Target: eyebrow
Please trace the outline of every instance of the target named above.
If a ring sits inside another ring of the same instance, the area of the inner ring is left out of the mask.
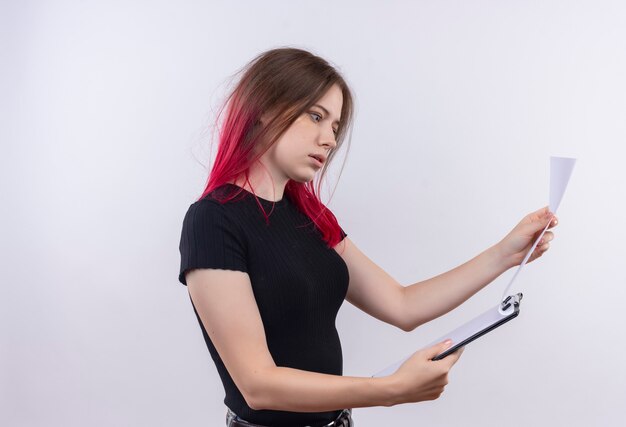
[[[330,116],[330,112],[325,108],[322,106],[318,104],[315,104],[314,107],[318,107],[319,108],[328,116]],[[336,120],[332,123],[339,125],[339,120]]]

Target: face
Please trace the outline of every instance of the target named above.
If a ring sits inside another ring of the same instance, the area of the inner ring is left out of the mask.
[[[289,179],[300,182],[306,182],[311,181],[324,164],[331,150],[337,146],[335,137],[339,122],[343,100],[342,91],[338,85],[333,85],[316,103],[295,120],[283,135],[270,148],[261,158],[261,161],[272,175],[275,184],[286,184]]]

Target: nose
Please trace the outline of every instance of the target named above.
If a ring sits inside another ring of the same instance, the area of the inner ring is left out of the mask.
[[[327,126],[329,127],[325,127],[320,138],[320,144],[328,149],[334,149],[337,145],[336,139],[332,126]]]

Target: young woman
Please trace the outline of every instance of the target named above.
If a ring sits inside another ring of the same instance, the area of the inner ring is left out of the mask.
[[[556,226],[556,219],[545,207],[528,215],[501,241],[464,264],[442,275],[404,287],[368,258],[349,239],[330,210],[319,199],[319,184],[351,125],[353,106],[350,90],[341,75],[323,59],[301,49],[284,48],[267,51],[250,62],[226,102],[226,113],[219,132],[219,147],[203,194],[189,209],[184,219],[180,244],[181,264],[179,280],[186,285],[207,346],[224,386],[228,426],[352,426],[351,408],[389,405],[437,399],[447,383],[447,373],[460,357],[460,351],[437,362],[430,359],[449,346],[448,341],[414,354],[392,375],[381,378],[342,377],[342,351],[334,320],[344,299],[376,318],[407,331],[451,311],[512,266],[519,264],[536,236],[550,221]],[[531,261],[546,252],[554,233],[547,232],[533,254]]]

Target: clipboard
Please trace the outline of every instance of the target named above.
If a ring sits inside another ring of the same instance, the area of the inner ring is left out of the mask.
[[[462,347],[513,319],[519,315],[519,310],[520,302],[523,296],[520,292],[514,296],[509,296],[499,305],[491,309],[462,326],[449,333],[446,337],[436,341],[440,342],[448,338],[452,340],[452,346],[442,353],[434,357],[432,360],[440,360]]]
[[[523,296],[521,292],[507,297],[498,305],[480,315],[458,328],[439,338],[423,348],[428,348],[447,339],[452,339],[452,346],[443,352],[434,357],[432,360],[440,360],[451,354],[460,348],[465,346],[475,340],[517,317],[520,311],[520,303]],[[395,372],[412,354],[392,365],[373,375],[373,377],[381,377],[389,375]]]

